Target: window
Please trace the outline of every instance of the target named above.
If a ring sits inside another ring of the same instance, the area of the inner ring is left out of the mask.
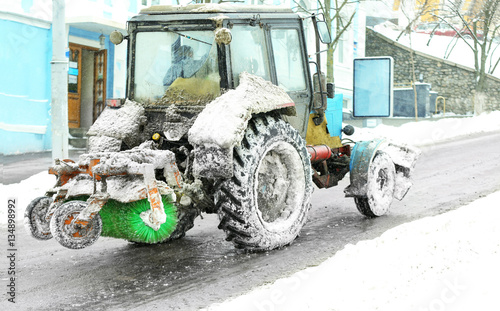
[[[263,30],[259,27],[252,27],[248,25],[235,25],[231,31],[232,35],[232,40],[230,46],[231,60],[234,86],[239,85],[239,74],[246,71],[251,74],[262,77],[266,80],[270,81],[270,75],[268,58],[267,53],[266,42]]]
[[[287,91],[298,91],[306,89],[306,83],[304,75],[305,74],[300,47],[301,46],[297,29],[271,29],[271,38],[273,49],[277,75],[278,85]]]
[[[337,54],[338,59],[337,59],[339,63],[344,63],[344,36],[342,33],[342,35],[338,41],[338,44],[336,48]]]
[[[151,32],[139,32],[136,37],[135,44],[134,71],[134,99],[144,104],[160,104],[159,100],[163,99],[161,103],[178,101],[207,102],[218,96],[220,89],[220,79],[218,71],[217,54],[217,46],[214,40],[214,34],[212,30],[187,31],[181,31],[183,36],[176,33],[155,31]]]

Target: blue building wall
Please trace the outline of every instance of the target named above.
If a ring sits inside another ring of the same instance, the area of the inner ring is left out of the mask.
[[[9,154],[32,152],[47,150],[51,150],[51,128],[50,105],[51,94],[50,81],[51,72],[50,63],[52,52],[52,34],[51,30],[7,20],[0,20],[0,41],[2,46],[0,52],[0,153]]]

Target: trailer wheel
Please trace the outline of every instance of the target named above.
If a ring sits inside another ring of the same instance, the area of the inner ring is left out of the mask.
[[[48,240],[53,237],[50,230],[50,220],[46,220],[46,215],[50,206],[53,201],[52,197],[42,196],[44,197],[39,197],[30,202],[24,213],[24,224],[27,231],[35,238],[41,240]]]
[[[233,164],[234,176],[222,182],[220,189],[215,195],[215,200],[221,222],[219,228],[226,232],[228,241],[232,241],[236,247],[254,251],[269,250],[287,245],[294,241],[307,219],[307,214],[310,208],[310,198],[312,190],[311,169],[309,157],[304,141],[296,130],[282,120],[268,116],[259,116],[250,120],[243,139],[240,146],[235,147]]]
[[[354,198],[358,211],[365,216],[373,218],[384,215],[389,208],[393,200],[395,187],[395,167],[389,155],[378,151],[369,167],[367,183],[367,197],[356,197]]]
[[[59,243],[65,247],[72,249],[79,249],[87,247],[93,244],[100,236],[102,228],[102,221],[100,215],[96,214],[87,226],[83,227],[74,223],[74,221],[85,207],[87,207],[87,203],[82,201],[69,201],[57,208],[53,215],[50,223],[50,227],[52,234]]]

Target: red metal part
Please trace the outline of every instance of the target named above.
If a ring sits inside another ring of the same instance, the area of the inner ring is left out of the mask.
[[[338,148],[330,148],[325,145],[319,145],[315,146],[307,146],[308,152],[310,153],[313,172],[312,180],[320,188],[329,188],[337,185],[339,180],[343,178],[348,171],[348,164],[351,151],[350,145],[345,145]]]
[[[67,165],[70,164],[74,164],[75,162],[69,159],[64,159],[57,163],[53,166],[49,168],[49,173],[58,176],[58,182],[57,186],[62,186],[66,184],[70,180],[74,177],[80,174],[87,174],[99,180],[102,178],[99,176],[93,176],[92,169],[93,166],[97,165],[101,161],[98,159],[93,159],[90,161],[90,165],[80,166],[76,167],[76,165]]]
[[[332,154],[332,149],[326,145],[317,145],[313,146],[307,146],[308,151],[311,156],[311,162],[314,163],[320,162],[326,160],[330,158]]]
[[[351,155],[351,146],[349,145],[345,145],[339,148],[332,149],[333,152],[349,156]]]
[[[338,180],[335,175],[330,173],[328,170],[328,166],[326,161],[323,161],[323,163],[320,163],[319,172],[317,170],[313,169],[313,181],[320,189],[323,188],[329,188],[337,185],[338,184]]]

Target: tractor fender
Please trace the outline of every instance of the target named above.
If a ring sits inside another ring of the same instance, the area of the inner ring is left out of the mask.
[[[257,76],[244,72],[240,76],[240,83],[238,87],[225,93],[208,104],[200,113],[188,133],[188,139],[194,150],[193,173],[195,177],[216,178],[229,178],[233,176],[233,148],[241,143],[249,121],[255,114],[264,113],[281,109],[284,114],[295,115],[295,103],[283,89]]]
[[[382,152],[388,155],[391,159],[395,166],[395,186],[394,197],[399,200],[402,200],[412,185],[411,176],[418,157],[420,154],[420,150],[414,147],[388,141],[384,139],[376,140],[358,142],[354,147],[351,153],[350,166],[350,185],[344,191],[347,197],[365,197],[367,193],[368,172],[373,159],[378,152]]]
[[[351,157],[349,166],[350,170],[350,184],[344,191],[347,197],[365,197],[367,192],[366,185],[368,181],[368,171],[376,152],[385,141],[386,140],[373,140],[369,141],[357,142],[351,152]]]

